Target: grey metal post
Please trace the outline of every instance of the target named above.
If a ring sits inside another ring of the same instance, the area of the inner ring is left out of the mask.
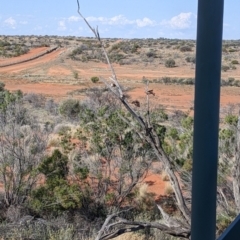
[[[197,34],[195,85],[194,123],[193,158],[193,175],[192,200],[191,240],[214,240],[216,228],[216,193],[217,173],[218,153],[218,140],[219,118],[221,66],[221,60],[223,13],[224,0],[198,0],[198,7]]]

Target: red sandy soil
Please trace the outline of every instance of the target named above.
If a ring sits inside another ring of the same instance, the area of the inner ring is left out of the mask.
[[[65,49],[59,49],[37,59],[27,62],[7,67],[0,68],[0,80],[6,84],[6,88],[12,91],[20,89],[25,93],[41,93],[58,100],[64,98],[70,92],[91,86],[98,86],[102,84],[92,85],[90,79],[93,76],[100,76],[108,78],[111,74],[106,64],[91,62],[87,63],[75,62],[69,59],[67,55],[68,51]],[[134,88],[129,93],[132,100],[138,99],[144,104],[145,98],[144,84],[142,82],[143,75],[149,79],[159,78],[164,76],[173,77],[194,77],[195,70],[189,65],[169,69],[164,67],[163,65],[155,66],[150,65],[146,66],[140,65],[134,65],[126,66],[114,65],[116,73],[119,78],[122,85],[128,86]],[[150,99],[152,105],[160,104],[171,110],[175,109],[188,110],[193,106],[194,87],[185,85],[168,85],[156,84],[150,84],[150,88],[153,89],[156,95]],[[223,87],[221,90],[221,106],[225,107],[229,104],[238,104],[240,101],[240,88],[236,87]],[[149,185],[149,191],[153,192],[157,195],[164,195],[165,187],[165,183],[159,174],[150,173],[145,180]],[[47,48],[32,49],[28,54],[22,56],[15,59],[19,60],[28,58],[45,50]],[[44,76],[49,82],[42,80],[34,83],[24,76],[28,74]],[[233,72],[222,73],[222,78],[234,77],[239,80],[240,74],[239,68]],[[73,79],[73,71],[78,72],[80,80]],[[1,64],[2,62],[11,60],[1,60]]]
[[[155,84],[151,84],[151,88],[154,89],[155,96],[151,96],[150,100],[151,106],[156,106],[160,104],[164,106],[168,110],[180,110],[187,111],[193,106],[194,94],[194,87],[187,85],[173,85]],[[65,98],[71,92],[82,88],[86,88],[86,84],[80,85],[74,85],[54,83],[29,83],[26,81],[10,81],[6,83],[6,88],[12,91],[21,90],[25,93],[32,93],[43,94],[54,99],[59,100]],[[240,88],[236,87],[223,87],[221,90],[221,106],[226,107],[231,104],[236,104],[240,103]],[[136,88],[129,92],[128,93],[133,101],[137,99],[144,103],[145,101],[145,91],[143,83],[140,88],[139,86],[141,84],[136,84]]]
[[[21,90],[25,93],[30,93],[43,94],[50,97],[58,99],[60,98],[61,99],[65,97],[66,97],[67,93],[80,88],[76,88],[76,86],[65,84],[42,83],[27,83],[27,82],[19,84],[11,82],[12,83],[6,84],[6,89],[10,90],[11,91]]]
[[[5,82],[7,90],[21,90],[25,93],[33,92],[34,93],[42,93],[47,96],[59,99],[66,97],[68,93],[82,88],[86,88],[93,85],[89,79],[93,76],[102,76],[107,78],[111,75],[106,65],[101,63],[72,63],[67,60],[61,65],[55,60],[60,57],[64,50],[60,49],[32,61],[11,66],[2,68],[0,68],[0,74],[2,73],[4,77],[1,81]],[[128,92],[132,99],[141,99],[145,101],[144,85],[141,81],[143,76],[155,78],[166,76],[189,77],[194,77],[194,70],[188,67],[175,68],[170,70],[165,70],[161,65],[159,68],[153,67],[146,69],[139,66],[116,66],[115,70],[119,77],[121,84],[127,86],[134,88],[132,91]],[[193,105],[194,87],[187,85],[170,85],[158,84],[150,84],[150,88],[154,89],[156,96],[151,98],[151,102],[154,104],[160,104],[170,109],[176,109],[187,110]],[[225,107],[229,104],[234,104],[239,103],[240,92],[240,88],[236,87],[223,87],[221,90],[221,106]],[[48,77],[55,79],[48,82],[44,81],[33,83],[23,77],[21,79],[21,74],[29,73],[32,74],[36,74],[45,75],[47,80]],[[78,72],[79,76],[84,80],[78,81],[73,78],[73,70]],[[16,81],[13,76],[17,73],[19,73],[18,79]],[[99,82],[95,87],[101,85]],[[58,81],[59,77],[62,79]],[[94,67],[91,65],[97,65]]]
[[[162,178],[160,174],[157,174],[149,173],[145,179],[144,178],[144,182],[148,184],[148,188],[147,191],[151,193],[154,193],[154,199],[158,199],[161,196],[165,195],[166,185],[167,182],[162,180]]]

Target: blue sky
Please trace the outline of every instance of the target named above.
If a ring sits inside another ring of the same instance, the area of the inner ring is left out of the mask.
[[[132,38],[157,38],[162,37],[167,38],[196,39],[197,9],[197,0],[114,0],[79,0],[82,14],[86,17],[92,26],[98,26],[101,37]],[[77,13],[77,4],[75,0],[0,0],[0,35],[34,35],[87,36],[92,37],[93,35],[80,18]],[[223,39],[240,39],[240,13],[239,15],[240,4],[240,0],[225,0],[224,26]]]

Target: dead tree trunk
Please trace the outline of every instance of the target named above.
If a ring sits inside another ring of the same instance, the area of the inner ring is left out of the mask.
[[[108,80],[101,78],[107,87],[116,97],[122,104],[131,115],[134,120],[139,124],[132,126],[133,130],[138,134],[140,138],[144,140],[150,144],[154,151],[158,160],[162,162],[165,169],[168,174],[171,184],[175,194],[177,204],[186,225],[180,224],[179,229],[183,228],[187,231],[183,233],[187,239],[190,234],[190,211],[187,206],[184,198],[182,190],[180,186],[179,180],[176,175],[175,170],[176,170],[171,161],[163,149],[161,141],[150,122],[149,108],[148,110],[146,120],[142,119],[144,118],[138,114],[128,102],[125,96],[119,83],[113,67],[109,59],[108,55],[106,51],[103,43],[101,39],[97,28],[95,29],[89,24],[85,17],[81,14],[80,9],[79,0],[77,0],[78,8],[78,13],[82,18],[93,33],[100,44],[112,74],[112,75]],[[124,233],[122,229],[114,235],[102,237],[104,230],[109,229],[108,223],[105,222],[96,239],[109,239],[115,237]],[[138,230],[144,228],[144,224],[134,223],[138,227],[136,229],[132,228],[127,229],[128,232]],[[147,89],[145,92],[147,96],[147,102],[149,94],[154,94],[152,91]],[[169,234],[172,235],[171,226],[163,225],[169,230]],[[126,118],[122,116],[122,117],[131,126],[131,120]],[[152,224],[147,224],[147,227],[156,227]],[[114,223],[115,226],[121,224],[121,221]],[[173,236],[179,236],[184,237],[179,233]],[[112,218],[106,219],[108,221]],[[129,223],[127,220],[127,225]],[[129,224],[133,225],[133,223]],[[164,229],[158,228],[162,230]]]

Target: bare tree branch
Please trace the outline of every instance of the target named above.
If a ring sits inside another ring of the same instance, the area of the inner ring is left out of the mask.
[[[133,208],[131,208],[112,214],[107,217],[98,234],[95,240],[107,240],[121,235],[128,232],[133,232],[149,228],[155,228],[160,230],[163,232],[172,236],[182,237],[188,239],[190,235],[190,228],[182,223],[174,219],[175,220],[175,225],[169,226],[157,222],[153,222],[149,223],[150,222],[129,221],[125,219],[119,218],[118,215],[124,212],[131,210]],[[118,221],[111,224],[108,223],[114,218],[117,218]],[[112,232],[104,234],[104,232],[107,232],[111,230],[111,228],[115,228]],[[176,225],[177,222],[178,225]]]
[[[95,240],[100,240],[102,235],[107,227],[108,223],[114,218],[116,217],[121,213],[128,211],[132,209],[132,208],[132,207],[125,210],[121,211],[117,213],[112,214],[107,217],[103,225],[102,226],[102,227],[98,233],[97,238],[96,236]]]
[[[119,226],[121,227],[116,230],[115,231],[108,234],[103,235],[99,240],[105,240],[114,238],[128,232],[133,232],[138,231],[144,229],[151,228],[155,228],[160,230],[163,232],[172,236],[180,237],[184,238],[189,239],[190,234],[190,230],[189,228],[179,227],[169,227],[163,224],[156,222],[133,222],[124,220],[116,223],[113,225],[121,225]],[[122,225],[128,225],[127,227],[121,226]]]
[[[171,184],[173,188],[176,198],[177,204],[184,218],[188,225],[190,225],[190,212],[185,202],[180,184],[178,179],[175,173],[175,167],[172,165],[171,160],[167,155],[162,147],[161,142],[157,134],[151,125],[150,121],[149,108],[149,96],[150,94],[154,95],[153,90],[148,90],[148,84],[145,91],[147,95],[148,113],[147,117],[147,121],[144,121],[142,117],[135,111],[127,101],[124,95],[120,86],[113,67],[110,62],[109,58],[99,34],[98,28],[94,29],[88,22],[85,17],[81,14],[79,0],[77,0],[78,6],[78,12],[81,17],[85,22],[90,29],[94,34],[96,38],[99,42],[101,46],[112,74],[112,77],[109,78],[110,84],[106,81],[107,80],[100,78],[111,91],[121,102],[134,119],[138,122],[142,129],[142,132],[145,132],[145,134],[141,133],[141,136],[150,144],[156,155],[158,159],[163,163],[165,170],[169,176]],[[171,232],[168,227],[160,225],[157,227],[153,224],[149,223],[145,224],[145,223],[141,225],[136,223],[137,227],[118,230],[117,234],[119,235],[127,231],[132,231],[137,230],[148,227],[153,227],[158,228],[164,229]],[[109,239],[110,235],[97,239]],[[185,236],[189,236],[189,229],[187,233]],[[101,231],[98,236],[99,236],[104,232]],[[111,238],[115,236],[113,232]],[[111,221],[108,217],[106,220]],[[172,232],[176,232],[175,228]]]
[[[99,42],[100,43],[104,54],[108,64],[112,73],[112,78],[109,79],[116,85],[120,98],[123,98],[123,94],[120,86],[118,82],[117,77],[115,73],[114,69],[110,61],[107,53],[104,46],[103,42],[101,40],[100,35],[98,29],[98,27],[95,29],[89,24],[85,17],[81,14],[80,9],[80,7],[79,0],[77,0],[78,8],[78,13],[85,22],[90,29],[92,31],[96,38]]]

